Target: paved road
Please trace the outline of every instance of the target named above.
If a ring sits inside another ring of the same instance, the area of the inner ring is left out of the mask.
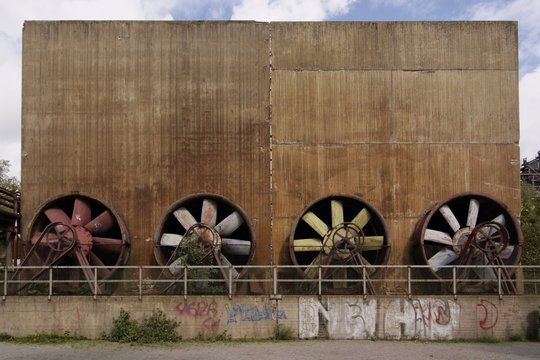
[[[342,340],[338,341],[310,340],[308,341],[272,342],[248,342],[200,343],[188,342],[171,345],[151,346],[134,346],[101,342],[81,342],[65,345],[23,345],[7,343],[0,343],[0,359],[49,360],[71,360],[75,359],[96,360],[136,360],[141,359],[164,360],[172,359],[237,360],[250,359],[263,360],[267,359],[278,360],[292,359],[297,360],[337,359],[341,360],[376,359],[414,360],[421,359],[477,359],[540,359],[540,343],[516,342],[495,344],[481,343],[438,343],[403,341],[368,341]]]

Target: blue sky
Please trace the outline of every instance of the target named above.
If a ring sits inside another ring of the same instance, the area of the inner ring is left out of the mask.
[[[540,149],[540,0],[16,0],[0,0],[0,86],[0,96],[3,100],[0,109],[0,158],[11,161],[11,174],[19,177],[21,152],[20,126],[21,90],[21,37],[23,20],[231,20],[284,21],[363,21],[464,20],[518,20],[519,32],[520,79],[520,137],[521,157],[534,158]]]

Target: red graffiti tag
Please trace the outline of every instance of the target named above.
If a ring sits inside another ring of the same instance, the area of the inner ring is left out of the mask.
[[[447,302],[430,301],[425,304],[418,303],[414,303],[413,306],[417,314],[420,313],[425,327],[428,329],[433,321],[441,325],[446,325],[450,322],[451,316],[450,312],[450,308]]]
[[[220,320],[218,317],[218,313],[215,303],[208,303],[204,301],[187,303],[182,301],[177,304],[176,309],[181,316],[186,316],[201,319],[201,328],[213,330],[214,332],[218,331],[220,324]]]
[[[493,328],[497,324],[498,320],[498,310],[496,305],[491,302],[487,300],[482,299],[477,305],[483,307],[485,312],[484,319],[479,321],[480,327],[484,330],[488,330]]]

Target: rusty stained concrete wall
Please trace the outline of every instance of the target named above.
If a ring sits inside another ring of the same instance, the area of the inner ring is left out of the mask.
[[[289,262],[288,240],[291,224],[305,206],[319,197],[334,193],[358,194],[380,211],[387,222],[392,243],[390,264],[411,264],[411,235],[420,217],[436,203],[458,193],[471,191],[485,193],[508,205],[514,216],[520,213],[517,27],[515,22],[442,22],[324,23],[272,23],[272,66],[273,240],[276,262]]]
[[[187,300],[180,296],[143,296],[142,301],[133,296],[117,297],[73,297],[69,296],[53,297],[50,301],[45,297],[9,297],[0,304],[0,314],[3,320],[0,325],[0,332],[16,336],[32,335],[41,332],[60,334],[67,332],[95,339],[111,328],[113,319],[119,316],[120,309],[127,310],[135,320],[150,316],[155,309],[163,311],[166,317],[181,322],[178,331],[184,338],[193,338],[199,335],[214,336],[225,332],[233,338],[246,338],[263,339],[272,337],[276,323],[291,330],[294,336],[300,338],[369,339],[469,339],[525,337],[538,331],[538,296],[506,296],[501,300],[494,295],[460,296],[456,299],[446,296],[414,297],[410,300],[404,297],[381,296],[364,298],[359,296],[288,296],[276,301],[264,296],[235,296],[231,300],[223,296],[189,296]]]
[[[516,216],[520,210],[517,27],[516,22],[345,22],[291,23],[215,22],[26,22],[23,35],[22,178],[24,221],[39,203],[59,193],[78,189],[109,201],[125,218],[132,237],[131,264],[153,264],[151,240],[159,219],[171,203],[191,193],[210,192],[226,196],[245,210],[254,224],[257,240],[255,264],[289,263],[288,237],[293,221],[303,208],[316,198],[333,193],[360,194],[381,212],[387,221],[392,241],[391,264],[410,264],[410,237],[420,216],[436,202],[463,191],[483,192],[505,203]],[[270,183],[270,149],[273,173]]]

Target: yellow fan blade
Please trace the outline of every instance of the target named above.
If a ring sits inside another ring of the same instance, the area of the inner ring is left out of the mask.
[[[384,236],[368,236],[364,237],[364,244],[362,248],[362,251],[378,250],[382,248],[383,246],[384,240]]]
[[[313,213],[309,211],[301,218],[311,227],[322,237],[329,231],[329,227],[318,217]]]
[[[347,269],[343,268],[344,269],[336,269],[332,275],[333,280],[342,280],[340,279],[346,280],[347,278]],[[336,281],[332,283],[334,288],[346,288],[347,286],[347,282],[343,281],[336,282]]]
[[[311,279],[318,278],[318,266],[322,264],[326,266],[327,257],[328,259],[327,255],[321,252],[319,255],[317,255],[304,271],[306,277],[311,278]]]
[[[331,204],[332,222],[332,227],[334,227],[344,222],[343,210],[343,206],[341,201],[337,200],[331,200]]]
[[[294,252],[315,251],[320,251],[322,247],[322,243],[321,239],[315,238],[310,238],[306,239],[294,239]]]
[[[352,221],[352,222],[362,229],[368,222],[370,220],[371,216],[371,215],[367,209],[365,208],[363,209],[362,209]]]

